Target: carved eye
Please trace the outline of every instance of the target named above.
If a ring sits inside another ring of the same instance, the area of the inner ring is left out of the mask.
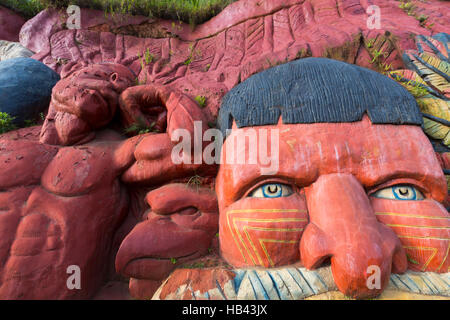
[[[249,194],[249,197],[260,198],[274,198],[285,197],[289,196],[293,193],[291,188],[287,185],[278,183],[268,183],[259,187],[253,191]]]
[[[389,199],[396,200],[404,200],[417,201],[422,200],[425,198],[421,192],[416,188],[412,186],[408,185],[397,185],[382,189],[374,193],[372,196],[379,198]]]

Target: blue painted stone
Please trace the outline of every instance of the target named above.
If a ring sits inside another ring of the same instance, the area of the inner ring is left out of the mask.
[[[25,120],[34,120],[38,117],[40,112],[42,112],[48,108],[50,101],[52,89],[61,78],[58,74],[44,64],[36,60],[29,58],[15,58],[2,61],[0,61],[0,112],[5,112],[16,118],[14,122],[19,126],[23,126]]]

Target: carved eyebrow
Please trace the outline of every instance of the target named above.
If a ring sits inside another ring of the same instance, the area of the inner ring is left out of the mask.
[[[285,174],[281,174],[276,176],[262,176],[254,172],[256,174],[253,174],[246,179],[241,179],[238,181],[233,189],[236,190],[233,194],[232,201],[234,202],[240,199],[246,195],[249,192],[257,187],[267,183],[277,183],[289,185],[300,186],[298,187],[309,185],[316,179],[312,179],[309,183],[307,180],[300,181],[295,177],[290,176]],[[250,170],[247,167],[246,170]]]
[[[415,168],[411,170],[418,170],[416,171],[407,171],[399,172],[395,173],[389,172],[385,174],[381,174],[371,181],[363,186],[367,189],[373,189],[378,186],[382,186],[383,184],[387,184],[391,181],[399,180],[400,184],[402,180],[411,180],[416,182],[418,186],[424,188],[426,192],[430,194],[432,198],[440,202],[441,202],[446,198],[447,194],[447,189],[446,184],[447,183],[443,184],[444,175],[436,174],[432,174],[432,171],[428,171],[422,172],[422,168],[418,169]],[[361,179],[366,180],[366,177],[361,177],[360,182]]]

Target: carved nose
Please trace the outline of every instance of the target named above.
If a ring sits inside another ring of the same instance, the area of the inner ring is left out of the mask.
[[[407,270],[407,261],[405,253],[397,236],[386,226],[378,222],[365,191],[357,179],[352,174],[331,174],[322,176],[311,186],[305,189],[307,199],[310,222],[303,233],[300,245],[301,260],[306,268],[313,269],[320,266],[325,259],[330,258],[334,281],[341,292],[348,296],[355,298],[365,298],[374,297],[380,294],[388,283],[391,271],[397,273],[401,273]]]

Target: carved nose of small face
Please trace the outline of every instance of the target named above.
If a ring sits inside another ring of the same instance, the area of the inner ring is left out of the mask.
[[[406,271],[407,265],[406,255],[399,240],[392,230],[378,222],[369,201],[367,194],[357,179],[352,174],[331,174],[322,176],[310,187],[306,189],[306,193],[310,222],[303,233],[300,245],[300,251],[301,259],[306,268],[313,269],[320,266],[325,259],[331,258],[331,265],[334,281],[341,292],[348,296],[356,298],[363,298],[374,297],[380,294],[388,283],[391,272],[400,273]]]

